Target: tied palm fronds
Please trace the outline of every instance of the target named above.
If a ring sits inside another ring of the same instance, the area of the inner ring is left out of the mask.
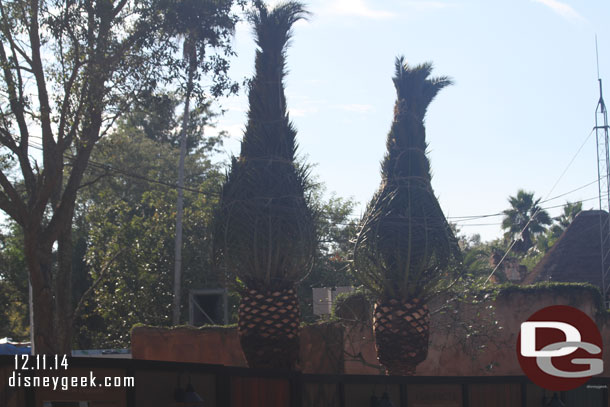
[[[460,253],[456,238],[444,216],[431,186],[430,166],[426,154],[424,119],[428,105],[442,88],[452,83],[447,77],[428,79],[432,69],[432,64],[424,64],[411,68],[401,58],[397,58],[394,82],[397,94],[393,123],[387,139],[387,152],[382,163],[382,184],[369,205],[361,223],[354,250],[354,271],[364,285],[377,295],[374,326],[379,361],[393,375],[414,375],[416,366],[427,357],[429,330],[429,312],[426,303],[431,297],[449,287],[456,280],[459,268]]]
[[[248,121],[241,146],[241,155],[233,161],[223,189],[215,226],[215,257],[230,280],[242,282],[242,299],[239,330],[243,348],[251,367],[294,367],[298,356],[298,334],[295,339],[294,321],[285,320],[294,317],[298,328],[298,314],[294,284],[308,274],[316,249],[315,214],[307,197],[308,183],[308,172],[306,167],[295,162],[297,146],[295,140],[296,132],[287,115],[283,84],[286,48],[290,38],[292,25],[307,14],[300,2],[288,2],[269,10],[259,2],[257,10],[249,16],[254,26],[258,47],[255,63],[256,73],[250,84]],[[273,354],[281,341],[288,341],[294,355],[283,358]],[[260,327],[272,324],[277,327],[272,334]],[[289,313],[284,312],[286,303],[292,304]],[[260,348],[249,356],[248,349]],[[279,360],[287,362],[269,366]],[[277,300],[287,296],[291,299]],[[280,319],[283,323],[275,324]]]
[[[228,273],[237,277],[248,287],[285,289],[289,287],[306,274],[312,260],[316,244],[313,212],[306,197],[308,174],[307,168],[295,162],[297,146],[295,140],[296,132],[287,114],[283,86],[285,49],[291,33],[290,26],[306,13],[299,3],[289,2],[270,11],[262,6],[249,17],[254,25],[259,47],[256,54],[256,73],[250,85],[248,122],[241,146],[241,153],[238,158],[234,158],[222,192],[219,217],[217,216],[215,245],[218,259],[222,260]]]
[[[452,82],[446,77],[428,79],[433,66],[429,63],[410,68],[402,58],[397,58],[394,84],[397,91],[394,120],[387,139],[387,152],[382,163],[382,184],[366,209],[356,241],[354,256],[354,270],[361,280],[380,297],[407,300],[416,296],[423,301],[440,291],[455,279],[451,272],[458,269],[449,266],[460,258],[459,248],[450,226],[446,220],[432,189],[429,162],[426,156],[425,128],[423,122],[428,105],[440,90]]]

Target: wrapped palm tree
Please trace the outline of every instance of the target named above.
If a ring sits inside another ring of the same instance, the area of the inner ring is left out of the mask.
[[[292,25],[307,14],[302,5],[296,2],[286,2],[270,10],[260,3],[250,19],[254,26],[258,47],[255,62],[255,75],[250,84],[248,121],[241,146],[241,156],[232,160],[232,165],[222,192],[215,228],[215,254],[230,279],[238,282],[242,297],[240,302],[238,328],[241,344],[250,367],[296,368],[298,363],[300,318],[295,283],[308,273],[316,249],[315,216],[306,197],[307,185],[307,169],[295,162],[296,148],[295,138],[296,132],[288,117],[283,86],[285,71],[285,53]]]
[[[354,250],[354,270],[364,285],[378,296],[374,314],[374,327],[378,356],[381,364],[393,375],[413,375],[417,365],[427,358],[429,331],[429,313],[427,302],[431,297],[448,288],[456,278],[460,256],[458,244],[431,187],[430,166],[426,154],[424,118],[428,106],[440,90],[452,82],[446,77],[428,79],[433,66],[428,63],[412,67],[397,57],[394,83],[397,93],[393,123],[387,138],[387,152],[382,163],[382,184],[369,204],[361,223]]]

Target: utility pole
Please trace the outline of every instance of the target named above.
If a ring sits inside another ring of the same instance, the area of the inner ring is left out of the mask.
[[[597,68],[600,97],[596,108],[595,125],[597,151],[598,173],[599,206],[600,212],[600,234],[601,256],[601,272],[602,292],[606,308],[610,308],[610,157],[609,134],[609,128],[606,105],[603,98],[602,83],[599,73],[599,62],[597,62]],[[597,38],[596,40],[596,58],[597,56]]]

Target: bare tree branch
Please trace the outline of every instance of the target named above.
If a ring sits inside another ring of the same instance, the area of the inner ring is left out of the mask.
[[[114,254],[106,263],[100,272],[97,278],[87,290],[83,293],[73,314],[73,320],[77,319],[84,307],[86,300],[88,299],[95,289],[103,280],[106,276],[111,266],[121,254],[125,252],[128,248],[123,248]]]
[[[127,4],[127,0],[121,0],[113,10],[113,14],[112,18],[114,19],[121,11],[125,6]]]
[[[4,44],[0,43],[0,62],[3,68],[4,80],[7,86],[8,97],[11,109],[19,128],[21,137],[20,144],[21,153],[19,155],[20,164],[26,186],[31,194],[35,186],[35,178],[28,159],[29,130],[26,122],[24,110],[24,103],[23,98],[18,97],[15,79],[10,67],[11,66],[4,48]],[[6,17],[0,0],[0,13],[5,19]],[[6,23],[2,25],[3,34],[7,35],[4,31],[8,30]],[[19,93],[23,91],[20,88]]]
[[[45,169],[50,169],[56,166],[50,163],[55,159],[55,143],[51,126],[51,119],[50,115],[51,109],[46,85],[46,81],[41,56],[41,44],[39,34],[39,23],[38,19],[39,5],[38,0],[30,0],[30,23],[29,27],[30,31],[30,39],[32,58],[32,67],[36,81],[38,93],[43,146],[44,147],[43,156]],[[59,170],[55,168],[54,171]]]
[[[21,220],[22,223],[25,219],[26,213],[26,207],[18,192],[15,189],[13,185],[2,171],[0,171],[0,185],[4,189],[4,194],[3,194],[6,199],[5,206],[10,207],[10,212],[6,212],[10,214],[12,213],[16,215],[15,220]]]
[[[73,68],[72,72],[67,82],[64,87],[64,97],[61,105],[60,114],[60,120],[58,128],[58,144],[61,151],[63,152],[66,147],[70,144],[64,144],[65,129],[70,101],[70,97],[72,94],[72,88],[78,76],[82,63],[76,63]]]
[[[73,167],[58,205],[53,212],[51,219],[42,233],[42,238],[46,240],[55,240],[58,236],[60,232],[59,225],[71,218],[78,190],[81,183],[84,172],[85,171],[94,145],[94,141],[90,141],[79,149],[73,161]],[[96,134],[99,132],[99,123],[95,129],[91,129],[90,132]]]
[[[103,178],[110,175],[110,173],[108,169],[106,169],[100,174],[92,180],[81,184],[78,188],[78,189],[82,189],[94,184]]]
[[[4,211],[20,225],[23,226],[24,220],[15,206],[4,192],[0,192],[0,209]]]
[[[0,144],[4,145],[6,147],[14,153],[18,155],[20,151],[15,141],[12,137],[12,135],[9,131],[4,128],[0,128]]]

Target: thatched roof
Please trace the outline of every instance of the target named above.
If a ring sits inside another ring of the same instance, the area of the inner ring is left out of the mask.
[[[608,212],[597,210],[581,211],[543,258],[525,278],[523,284],[530,284],[542,281],[569,282],[588,282],[601,288],[601,271],[600,216],[608,217]]]

